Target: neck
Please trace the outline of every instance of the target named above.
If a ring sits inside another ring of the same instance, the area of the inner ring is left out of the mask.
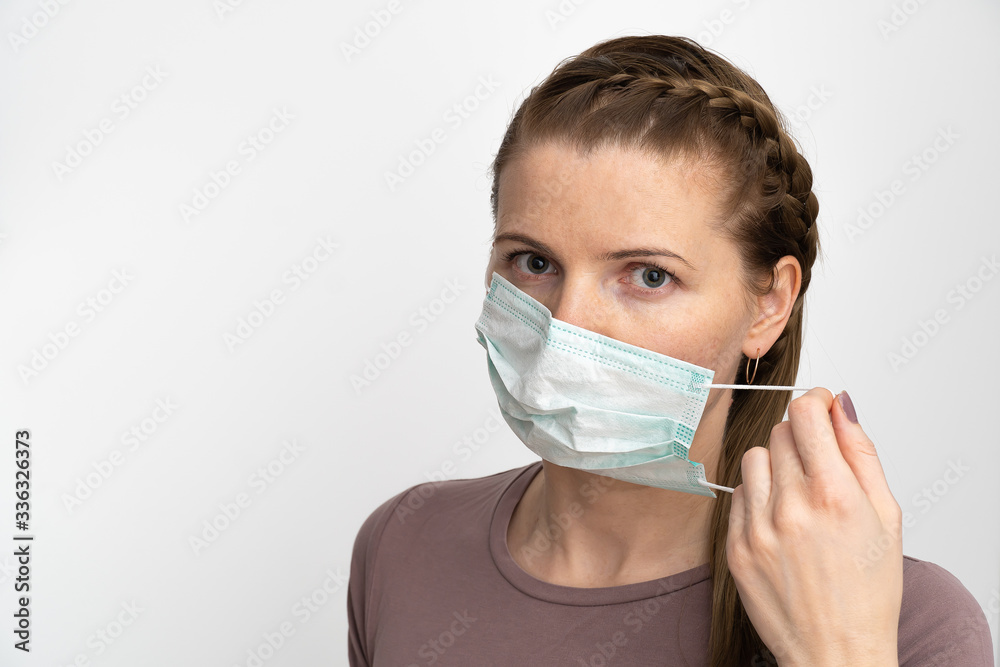
[[[536,578],[554,584],[577,587],[607,587],[652,580],[694,568],[709,561],[712,511],[717,500],[710,497],[640,485],[543,461],[543,468],[529,485],[514,511],[508,529],[508,550],[521,568]],[[725,421],[729,401],[727,396],[707,405],[690,451],[690,460],[704,463],[708,481],[715,481],[715,469]]]

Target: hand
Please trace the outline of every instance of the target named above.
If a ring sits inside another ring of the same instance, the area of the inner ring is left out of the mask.
[[[789,403],[788,418],[771,429],[769,448],[751,447],[742,457],[742,482],[733,493],[727,545],[728,564],[749,619],[780,665],[898,665],[897,638],[903,579],[902,513],[888,486],[874,446],[861,427],[849,419],[840,400],[823,388],[815,388]],[[854,409],[845,393],[844,398],[853,417]]]

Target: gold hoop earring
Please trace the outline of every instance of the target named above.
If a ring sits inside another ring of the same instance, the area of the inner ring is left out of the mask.
[[[754,367],[753,376],[750,376],[749,365],[749,357],[748,360],[745,376],[748,378],[746,384],[752,384],[753,380],[755,377],[760,357],[760,349],[758,346],[756,353],[757,355]]]

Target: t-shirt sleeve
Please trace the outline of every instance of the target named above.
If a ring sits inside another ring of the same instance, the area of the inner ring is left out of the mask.
[[[367,617],[372,584],[373,566],[382,534],[397,505],[411,491],[411,487],[390,498],[377,507],[364,521],[355,539],[352,553],[347,600],[348,634],[348,650],[350,667],[370,667],[369,643]]]
[[[930,562],[913,559],[913,563],[906,569],[904,577],[904,590],[901,609],[900,638],[899,646],[903,651],[899,656],[901,667],[922,667],[928,665],[947,665],[951,667],[989,667],[993,665],[993,652],[991,631],[982,608],[975,598],[955,576],[940,566]]]

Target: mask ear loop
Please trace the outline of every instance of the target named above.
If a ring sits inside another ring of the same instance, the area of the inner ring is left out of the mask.
[[[696,481],[702,485],[706,487],[718,490],[727,492],[732,493],[734,492],[734,488],[724,486],[711,483],[700,479]]]
[[[779,391],[808,391],[812,388],[806,387],[800,387],[776,385],[761,385],[757,386],[751,385],[754,379],[759,365],[760,353],[760,348],[758,347],[756,353],[756,358],[752,376],[750,373],[750,361],[749,357],[745,372],[746,384],[724,384],[702,383],[695,383],[691,386],[696,389],[708,388],[729,389],[770,390]]]
[[[737,384],[725,384],[697,383],[692,386],[699,389],[704,388],[758,390],[807,391],[812,389],[809,387],[802,387],[771,385],[764,385],[754,386],[749,384],[753,378],[748,378],[748,384],[741,385]],[[705,480],[700,479],[696,481],[703,486],[714,489],[734,493],[734,488],[724,486],[711,483]],[[755,377],[756,371],[756,364],[752,375]],[[749,361],[748,359],[747,372],[749,372]],[[758,362],[759,360],[759,347],[758,349]]]

